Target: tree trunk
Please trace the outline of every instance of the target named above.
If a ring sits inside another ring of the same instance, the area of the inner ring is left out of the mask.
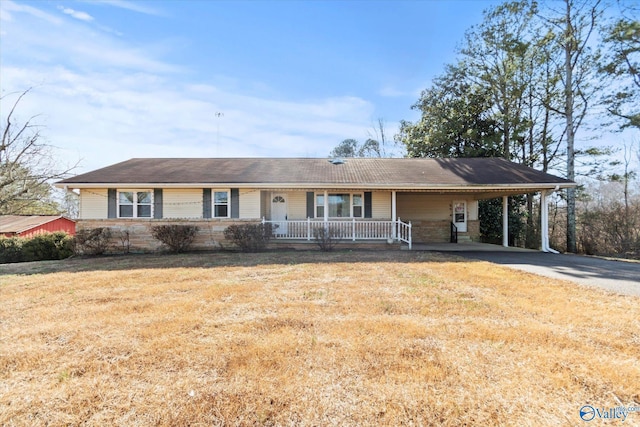
[[[565,70],[565,102],[566,124],[567,146],[567,179],[573,181],[575,177],[574,121],[573,116],[574,102],[572,57],[575,50],[576,44],[574,33],[572,26],[571,5],[571,1],[566,1]],[[566,234],[567,244],[567,252],[573,253],[577,252],[576,236],[576,211],[575,188],[567,188],[567,230]]]

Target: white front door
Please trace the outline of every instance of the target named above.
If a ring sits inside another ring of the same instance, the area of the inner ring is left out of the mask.
[[[287,235],[287,209],[286,194],[273,194],[271,202],[271,220],[276,222],[277,227],[274,232],[274,234],[281,235]]]
[[[457,232],[467,232],[467,210],[466,201],[453,201],[453,222],[457,228]]]

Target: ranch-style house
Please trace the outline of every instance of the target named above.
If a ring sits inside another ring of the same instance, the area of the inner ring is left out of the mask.
[[[253,222],[268,222],[275,225],[275,242],[283,241],[289,244],[314,243],[313,233],[314,227],[332,227],[343,240],[354,244],[383,246],[390,244],[411,246],[419,242],[454,242],[460,239],[476,241],[479,237],[478,200],[502,197],[505,207],[509,196],[539,192],[542,199],[542,251],[549,251],[547,197],[555,191],[574,186],[574,182],[499,158],[357,158],[337,159],[315,158],[135,158],[57,182],[57,187],[79,191],[80,202],[77,228],[108,227],[129,232],[132,250],[156,250],[160,245],[150,237],[149,227],[158,224],[189,223],[200,227],[194,246],[200,249],[212,249],[226,244],[222,231],[231,224]],[[504,245],[508,245],[506,213],[503,217]]]

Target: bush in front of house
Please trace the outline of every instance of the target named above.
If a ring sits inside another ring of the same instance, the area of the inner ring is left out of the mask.
[[[76,254],[83,255],[98,255],[103,254],[108,250],[111,245],[111,239],[112,235],[111,230],[107,227],[96,227],[98,228],[84,229],[77,230],[74,240],[74,250]]]
[[[321,250],[327,252],[332,251],[337,244],[340,240],[340,233],[338,229],[330,226],[326,227],[324,226],[320,226],[313,228],[313,232],[314,240]]]
[[[226,239],[232,241],[242,252],[258,252],[265,249],[271,238],[277,226],[270,223],[261,223],[259,224],[236,224],[228,226],[224,231],[224,235]]]
[[[185,252],[193,242],[199,229],[196,225],[183,225],[174,224],[170,225],[159,225],[151,227],[151,236],[168,247],[170,252],[177,253]]]
[[[10,263],[49,260],[58,260],[67,258],[73,254],[73,239],[67,234],[63,232],[56,232],[54,233],[45,233],[29,238],[14,237],[8,238],[0,238],[0,263]]]

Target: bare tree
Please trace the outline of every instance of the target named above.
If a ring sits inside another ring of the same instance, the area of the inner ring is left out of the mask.
[[[41,126],[34,122],[38,116],[32,116],[21,124],[16,118],[16,110],[22,100],[32,89],[31,88],[19,93],[11,93],[0,97],[1,102],[7,102],[7,98],[18,95],[7,114],[2,120],[2,139],[0,145],[0,214],[41,213],[53,213],[57,210],[56,205],[51,199],[51,188],[50,181],[64,178],[75,166],[61,168],[56,164],[53,154],[53,147],[45,143],[41,134]]]

